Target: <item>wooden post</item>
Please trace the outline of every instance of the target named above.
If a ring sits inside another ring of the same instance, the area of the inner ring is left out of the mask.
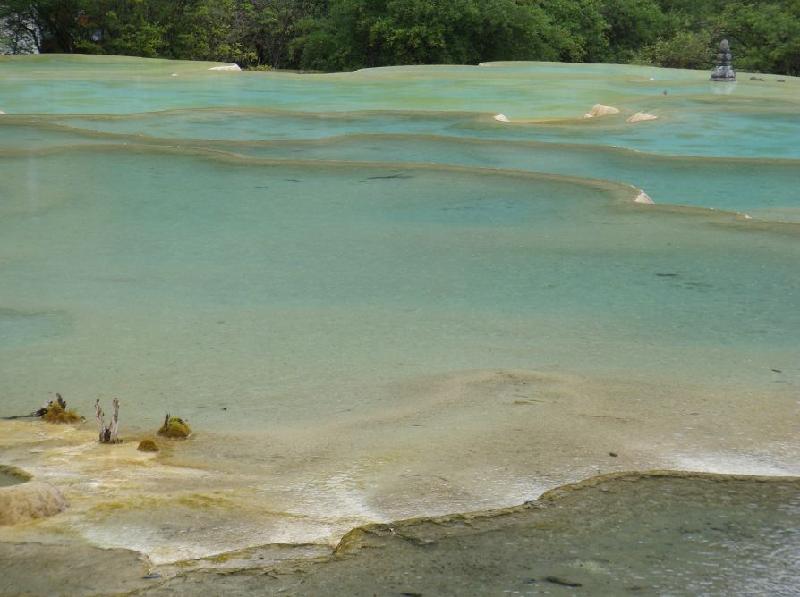
[[[113,408],[113,412],[111,424],[110,439],[111,443],[118,443],[118,426],[119,404],[119,400],[115,397],[112,402]]]
[[[95,405],[96,415],[96,420],[98,425],[99,439],[100,443],[104,441],[105,430],[104,415],[98,398]]]

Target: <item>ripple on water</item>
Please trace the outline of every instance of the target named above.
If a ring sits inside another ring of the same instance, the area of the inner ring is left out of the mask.
[[[698,468],[780,472],[793,453],[798,322],[797,225],[748,221],[729,213],[665,207],[674,204],[758,211],[766,217],[793,220],[798,200],[797,79],[778,85],[744,82],[716,96],[704,73],[618,66],[536,64],[384,69],[326,76],[268,73],[208,74],[207,65],[132,58],[46,57],[0,59],[6,112],[95,113],[100,116],[2,116],[3,201],[0,207],[0,376],[9,413],[31,412],[46,393],[68,387],[67,399],[86,415],[97,395],[122,394],[124,425],[152,429],[167,409],[189,417],[199,434],[191,442],[142,457],[128,443],[108,449],[88,442],[58,452],[65,434],[37,446],[25,429],[16,445],[0,436],[16,461],[65,486],[74,508],[36,528],[75,532],[103,547],[136,546],[161,563],[277,541],[329,540],[362,521],[514,503],[566,478],[670,459]],[[400,524],[360,532],[380,549],[314,569],[308,586],[342,586],[342,592],[493,592],[574,583],[603,590],[773,592],[794,584],[797,505],[775,484],[764,494],[738,480],[726,486],[674,479],[604,484],[500,517]],[[422,377],[496,368],[568,371],[621,383],[572,383],[499,373],[442,391],[418,381]],[[579,116],[598,101],[621,107],[619,116],[583,122]],[[631,205],[632,184],[653,194],[658,206]],[[655,122],[629,125],[625,116],[643,110],[659,114]],[[757,462],[725,456],[750,452],[770,439]],[[230,589],[248,588],[248,578],[232,575]],[[400,527],[412,540],[398,543],[392,533]],[[510,116],[510,124],[491,120],[498,111]],[[86,567],[91,549],[74,555]],[[180,582],[204,584],[202,574]]]
[[[33,312],[4,308],[0,308],[0,335],[3,347],[18,347],[37,342],[41,340],[50,339],[63,335],[69,331],[72,323],[71,319],[67,313],[58,311],[48,312]]]

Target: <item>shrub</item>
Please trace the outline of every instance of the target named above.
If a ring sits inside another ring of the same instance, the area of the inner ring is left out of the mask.
[[[158,435],[174,439],[184,439],[190,436],[192,432],[187,422],[178,417],[167,415],[163,425],[158,431]]]

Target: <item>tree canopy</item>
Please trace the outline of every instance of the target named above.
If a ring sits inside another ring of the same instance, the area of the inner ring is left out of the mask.
[[[12,51],[33,43],[43,52],[114,54],[237,62],[246,67],[329,71],[398,64],[459,63],[505,60],[532,60],[582,62],[628,62],[690,68],[709,68],[713,61],[715,43],[724,36],[731,40],[738,69],[800,75],[800,0],[581,0],[0,0],[0,18],[6,22],[0,33],[8,38],[5,45]]]

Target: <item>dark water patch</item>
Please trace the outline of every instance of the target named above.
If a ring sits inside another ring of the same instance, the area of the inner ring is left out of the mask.
[[[4,465],[0,465],[0,487],[6,487],[19,484],[24,483],[30,480],[30,475],[18,468]]]
[[[414,177],[407,173],[401,172],[386,175],[382,175],[367,177],[366,181],[383,180],[396,180],[409,179]]]
[[[76,542],[52,545],[37,543],[0,543],[0,568],[3,572],[0,576],[0,595],[108,595],[126,593],[146,584],[142,577],[148,574],[150,565],[146,558],[136,552],[123,549],[102,549]]]
[[[67,313],[59,311],[49,312],[30,312],[0,307],[0,348],[8,348],[59,336],[69,332],[72,324],[71,318]]]

